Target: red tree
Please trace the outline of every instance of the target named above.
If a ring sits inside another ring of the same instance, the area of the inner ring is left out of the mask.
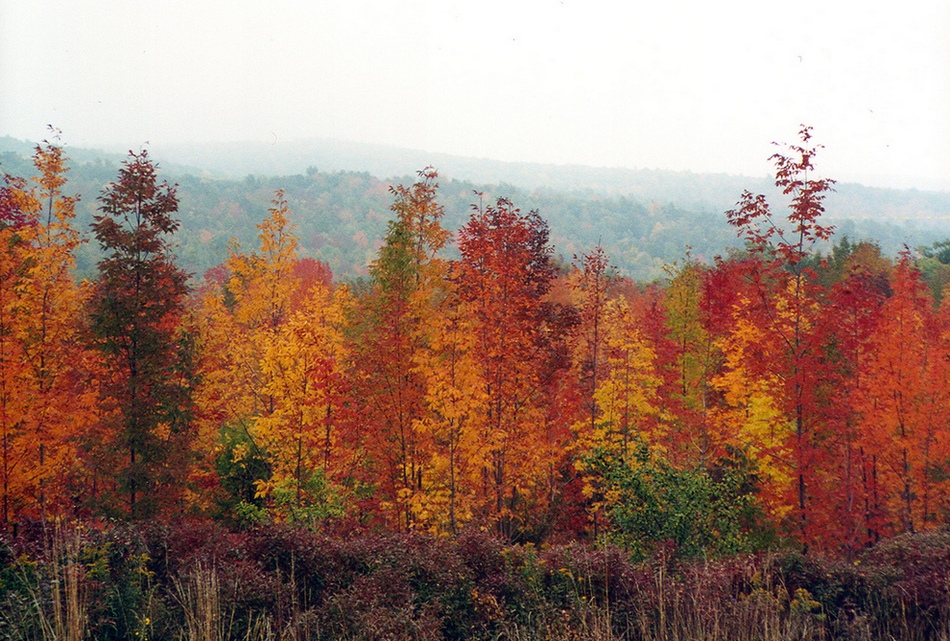
[[[755,262],[749,271],[756,297],[745,307],[748,319],[762,329],[763,348],[749,354],[766,359],[757,369],[767,368],[784,383],[785,390],[782,410],[794,425],[792,450],[797,513],[797,534],[806,550],[819,534],[815,529],[815,510],[822,505],[817,499],[819,481],[815,473],[820,467],[817,439],[823,426],[819,386],[829,384],[829,373],[823,368],[823,336],[817,331],[820,300],[824,294],[815,272],[806,262],[817,243],[829,239],[833,228],[818,222],[824,210],[823,200],[835,181],[814,177],[814,159],[819,146],[810,146],[811,128],[803,126],[800,131],[801,144],[793,145],[771,156],[776,168],[775,183],[790,200],[785,225],[774,216],[764,196],[744,192],[736,209],[727,212],[728,220],[745,240]]]
[[[547,332],[550,310],[544,302],[555,274],[551,261],[547,225],[535,210],[525,215],[508,200],[500,198],[496,204],[475,208],[469,222],[459,231],[459,247],[462,257],[457,266],[456,275],[460,297],[474,319],[479,362],[487,400],[480,417],[489,464],[484,473],[486,514],[503,534],[514,535],[517,513],[525,501],[536,500],[543,485],[545,463],[561,449],[546,438],[546,414],[540,400],[550,355],[551,336]]]

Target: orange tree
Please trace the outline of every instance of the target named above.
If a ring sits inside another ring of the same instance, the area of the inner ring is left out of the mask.
[[[496,204],[475,208],[469,221],[459,232],[460,260],[455,274],[459,296],[474,326],[478,367],[484,386],[484,401],[478,409],[477,420],[486,452],[480,513],[504,535],[514,535],[526,508],[543,501],[546,489],[544,472],[551,460],[562,453],[563,445],[548,438],[547,416],[543,405],[545,376],[551,373],[551,348],[556,332],[545,297],[555,276],[546,222],[534,211],[525,215],[508,200],[500,198]]]
[[[357,391],[364,404],[363,419],[368,426],[362,439],[366,452],[367,482],[377,484],[376,498],[380,512],[391,525],[404,530],[426,525],[434,478],[431,468],[434,444],[432,431],[423,425],[426,414],[427,370],[419,365],[427,359],[427,350],[435,339],[432,335],[436,301],[442,297],[447,264],[439,255],[451,235],[442,227],[443,207],[437,201],[437,172],[430,167],[418,172],[419,179],[409,187],[399,185],[391,188],[393,218],[377,258],[370,267],[371,283],[360,299],[353,330],[358,370]]]
[[[79,378],[84,354],[79,345],[77,315],[83,294],[72,278],[74,251],[80,243],[78,232],[72,226],[76,197],[63,195],[66,167],[62,148],[48,142],[35,148],[33,162],[38,174],[29,181],[9,176],[0,191],[0,376],[0,492],[2,496],[2,519],[5,524],[22,514],[45,515],[59,513],[69,505],[67,485],[74,472],[76,436],[89,417],[90,405]]]
[[[931,294],[912,258],[905,251],[894,269],[891,283],[893,292],[882,305],[879,317],[872,330],[863,375],[855,389],[854,404],[859,427],[859,445],[866,458],[866,469],[874,484],[868,499],[868,529],[873,539],[880,535],[915,531],[934,526],[945,512],[948,498],[947,462],[950,458],[950,442],[946,428],[950,420],[950,393],[946,373],[947,336],[944,317],[934,311]]]

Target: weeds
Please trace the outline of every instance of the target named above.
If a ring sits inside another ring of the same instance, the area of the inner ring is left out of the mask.
[[[86,590],[87,585],[84,568],[80,560],[81,544],[81,529],[68,529],[57,521],[50,532],[43,531],[43,545],[46,561],[42,566],[22,555],[2,571],[0,594],[6,595],[4,613],[0,615],[0,632],[10,639],[36,639],[42,641],[82,641],[87,633]]]
[[[217,573],[214,568],[209,568],[200,563],[188,577],[172,579],[176,598],[183,612],[185,621],[185,640],[190,641],[225,641],[230,638],[230,631],[232,619],[231,613],[223,611]]]
[[[0,638],[35,641],[129,640],[174,641],[436,640],[589,641],[793,641],[897,639],[936,641],[950,640],[950,531],[894,538],[849,563],[788,554],[734,556],[714,560],[684,561],[667,554],[636,564],[619,548],[576,544],[541,548],[507,545],[475,531],[450,540],[411,535],[361,535],[343,539],[281,525],[233,533],[205,522],[172,525],[24,528],[15,539],[0,540]]]

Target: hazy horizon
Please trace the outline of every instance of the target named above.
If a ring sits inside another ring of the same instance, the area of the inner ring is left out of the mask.
[[[64,5],[48,0],[0,0],[0,133],[34,141],[48,137],[47,123],[62,129],[65,144],[111,150],[147,147],[155,153],[188,143],[334,140],[496,161],[762,176],[770,172],[771,141],[794,142],[801,122],[814,127],[814,141],[825,146],[817,162],[821,174],[840,180],[882,187],[950,188],[950,3],[931,0],[853,10],[849,3],[808,0],[792,8],[755,2],[638,4],[561,1],[446,3],[433,0],[342,2],[121,2],[117,0],[82,0]]]

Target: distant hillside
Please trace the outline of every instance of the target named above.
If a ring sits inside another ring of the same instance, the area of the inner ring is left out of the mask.
[[[441,197],[446,209],[445,225],[455,231],[466,221],[478,190],[486,198],[507,197],[524,210],[537,209],[549,223],[556,253],[565,261],[601,242],[614,263],[623,272],[642,281],[663,277],[663,265],[682,258],[690,246],[692,255],[708,261],[738,244],[722,213],[733,206],[744,189],[768,194],[773,203],[781,203],[769,179],[679,172],[559,166],[477,160],[379,146],[357,145],[328,141],[297,143],[199,145],[150,149],[164,177],[179,184],[181,230],[177,238],[179,259],[196,276],[226,258],[228,240],[235,237],[245,248],[256,248],[256,225],[265,215],[275,189],[284,189],[294,213],[304,255],[326,261],[340,278],[364,274],[385,234],[391,200],[388,189],[393,182],[410,183],[416,171],[430,164],[441,172]],[[950,236],[950,193],[876,189],[844,183],[827,200],[827,219],[852,239],[876,239],[887,253],[896,253],[903,246],[927,245]],[[101,188],[114,177],[125,154],[66,147],[73,166],[67,192],[81,194],[78,228],[88,230]],[[0,136],[0,172],[28,176],[34,173],[28,159],[34,144]],[[90,274],[98,257],[97,248],[88,243],[79,253],[80,272]]]
[[[753,177],[722,174],[702,174],[661,170],[556,165],[476,159],[395,147],[324,140],[289,142],[275,139],[272,143],[251,142],[168,146],[156,152],[159,157],[178,164],[202,168],[222,177],[242,178],[249,174],[268,176],[303,174],[314,168],[322,172],[357,171],[388,179],[410,176],[427,165],[435,166],[445,178],[481,184],[509,184],[528,190],[546,190],[568,192],[578,195],[625,196],[645,203],[655,201],[694,211],[722,212],[732,207],[743,190],[773,195],[774,187],[770,176]],[[836,185],[836,193],[829,198],[829,213],[832,217],[887,220],[901,224],[906,220],[939,221],[944,225],[950,217],[950,192],[883,189],[852,183]]]
[[[394,147],[325,140],[294,142],[276,140],[272,143],[229,143],[168,146],[162,150],[164,156],[176,162],[205,168],[215,173],[236,178],[250,174],[271,176],[304,173],[311,167],[325,172],[348,171],[364,171],[376,176],[388,178],[407,176],[426,166],[435,166],[444,177],[482,184],[510,184],[529,190],[537,189],[635,197],[641,200],[657,200],[695,209],[718,208],[731,205],[742,188],[765,189],[771,184],[765,176],[759,179],[729,175],[597,167],[552,165],[471,158]]]

